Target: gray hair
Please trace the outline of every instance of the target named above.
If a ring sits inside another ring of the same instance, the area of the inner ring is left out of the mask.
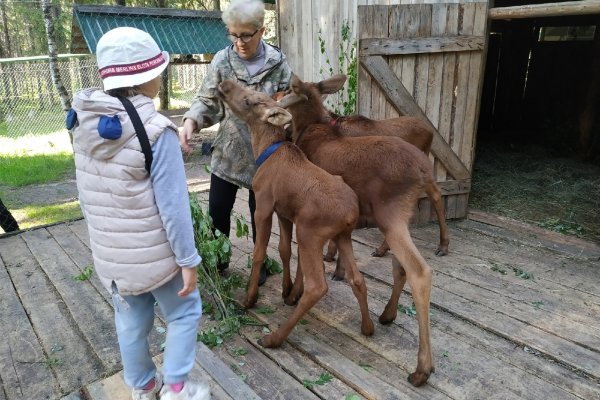
[[[227,26],[238,25],[252,25],[257,29],[261,28],[264,24],[265,7],[262,0],[231,0],[229,7],[222,13],[222,19]]]

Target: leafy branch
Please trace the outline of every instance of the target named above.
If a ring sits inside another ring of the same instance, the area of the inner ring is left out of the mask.
[[[348,78],[346,83],[342,89],[336,94],[335,105],[328,101],[335,114],[350,115],[355,113],[356,109],[358,78],[357,43],[354,38],[352,29],[348,21],[344,20],[341,29],[341,39],[338,48],[337,71],[334,69],[326,49],[325,39],[321,36],[321,32],[319,29],[318,36],[320,51],[325,57],[325,68],[330,76],[337,74],[345,74]],[[319,70],[320,74],[323,75],[324,68],[322,65]]]

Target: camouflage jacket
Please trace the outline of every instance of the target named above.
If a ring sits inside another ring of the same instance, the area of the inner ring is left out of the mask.
[[[184,119],[190,118],[196,121],[200,127],[208,127],[221,122],[214,142],[211,163],[212,173],[227,181],[242,187],[251,188],[252,180],[257,168],[253,155],[250,135],[246,124],[235,115],[218,97],[217,87],[220,82],[230,79],[256,90],[262,91],[270,95],[288,88],[292,72],[283,53],[277,48],[265,43],[265,65],[254,75],[250,77],[242,60],[233,49],[232,45],[218,52],[212,60],[207,74],[200,89],[194,98],[189,111],[185,113]]]

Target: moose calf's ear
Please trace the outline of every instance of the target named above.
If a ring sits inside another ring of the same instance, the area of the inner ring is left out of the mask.
[[[283,126],[291,122],[292,118],[291,114],[283,108],[277,107],[273,107],[266,110],[261,119],[264,121],[276,126]]]

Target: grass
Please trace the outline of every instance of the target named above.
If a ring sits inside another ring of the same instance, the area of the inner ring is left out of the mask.
[[[65,152],[50,154],[20,155],[0,155],[0,184],[15,187],[59,181],[67,175],[71,174],[74,169],[73,155]]]
[[[21,229],[25,229],[43,225],[81,218],[82,214],[79,201],[73,201],[71,202],[48,205],[31,205],[18,209],[10,209],[11,213],[18,222]]]
[[[600,243],[600,166],[593,164],[580,162],[570,158],[556,157],[551,150],[532,145],[507,146],[487,142],[478,144],[473,176],[469,207],[533,224],[549,230],[579,237]]]
[[[44,184],[61,181],[67,176],[72,176],[74,172],[74,164],[71,145],[67,131],[63,129],[46,134],[29,134],[13,138],[0,135],[0,190],[3,201],[9,207],[18,201],[11,201],[11,194],[25,190],[29,185]],[[27,205],[9,208],[22,229],[80,218],[82,216],[78,201],[64,202],[53,204],[42,204],[34,199],[19,199],[18,203]]]

